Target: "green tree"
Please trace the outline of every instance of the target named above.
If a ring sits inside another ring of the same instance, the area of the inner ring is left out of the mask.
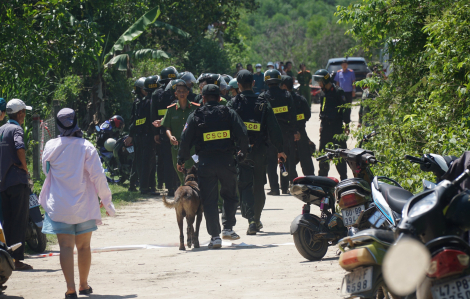
[[[369,51],[388,42],[391,54],[392,72],[388,79],[384,80],[379,76],[363,82],[373,87],[381,85],[378,98],[367,102],[373,112],[365,117],[381,134],[368,146],[377,152],[379,159],[388,163],[377,169],[379,173],[400,179],[405,172],[407,179],[403,181],[404,186],[417,190],[423,177],[431,178],[429,174],[424,174],[415,166],[411,165],[403,159],[404,154],[418,155],[431,152],[447,155],[459,156],[468,148],[467,141],[469,137],[470,114],[468,88],[470,81],[470,69],[468,51],[470,44],[469,25],[470,19],[468,1],[409,0],[405,1],[366,0],[361,3],[339,8],[338,15],[340,22],[346,22],[352,25],[348,33],[360,41],[363,48]],[[370,131],[371,127],[361,129],[358,134]]]

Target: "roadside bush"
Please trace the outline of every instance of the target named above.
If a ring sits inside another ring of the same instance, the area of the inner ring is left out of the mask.
[[[469,149],[468,142],[470,135],[470,99],[467,91],[470,83],[470,59],[467,52],[470,47],[470,16],[468,12],[470,7],[467,1],[439,1],[435,0],[415,1],[403,1],[392,4],[387,1],[377,0],[366,0],[361,4],[339,8],[340,21],[353,23],[349,33],[361,40],[363,49],[372,49],[381,45],[386,41],[391,45],[393,72],[386,81],[377,76],[366,82],[373,90],[382,84],[378,98],[366,101],[374,113],[364,118],[374,125],[357,131],[355,135],[361,135],[375,129],[381,133],[367,146],[376,152],[379,159],[387,163],[376,168],[377,174],[389,176],[401,180],[404,186],[414,191],[421,189],[421,178],[433,179],[432,174],[422,173],[417,165],[413,165],[404,159],[405,154],[418,156],[424,153],[461,156],[462,152]]]

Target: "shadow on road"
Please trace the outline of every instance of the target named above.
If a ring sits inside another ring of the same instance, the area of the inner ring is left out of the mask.
[[[284,235],[290,235],[290,233],[288,232],[261,232],[263,231],[259,232],[258,231],[257,235],[262,236],[267,236]]]
[[[134,295],[103,295],[95,294],[91,294],[87,297],[89,298],[93,298],[108,299],[118,299],[133,298],[137,298],[137,295],[133,294]]]
[[[24,297],[20,296],[8,296],[4,294],[0,294],[0,298],[3,299],[24,299]]]
[[[331,257],[320,259],[322,260],[312,261],[307,260],[305,261],[301,261],[300,264],[308,263],[319,262],[326,261],[330,261],[339,260],[339,256],[335,257]]]

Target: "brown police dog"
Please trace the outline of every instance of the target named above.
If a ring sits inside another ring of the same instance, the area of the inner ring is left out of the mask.
[[[183,221],[185,216],[186,218],[188,227],[187,228],[187,245],[190,249],[193,244],[195,249],[200,247],[198,238],[200,225],[202,220],[203,212],[203,208],[201,200],[199,196],[199,190],[197,182],[197,168],[194,166],[189,170],[184,169],[185,179],[185,184],[176,190],[174,200],[172,201],[168,201],[165,195],[162,196],[163,202],[166,207],[171,209],[174,208],[176,212],[177,220],[180,232],[180,245],[179,250],[185,250],[183,228]],[[194,230],[193,224],[196,217],[196,229]]]

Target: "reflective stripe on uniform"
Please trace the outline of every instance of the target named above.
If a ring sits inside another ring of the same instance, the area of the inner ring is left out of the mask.
[[[297,121],[305,119],[305,118],[304,114],[298,114],[297,117]]]
[[[326,97],[324,97],[323,101],[323,105],[322,106],[321,111],[324,111],[326,101]]]
[[[144,119],[140,119],[136,120],[136,126],[144,124],[146,122],[146,118],[142,118]]]
[[[209,141],[222,139],[226,139],[230,138],[230,131],[228,130],[223,130],[225,131],[220,131],[208,132],[203,134],[203,140],[205,141]]]
[[[260,124],[258,123],[244,122],[244,123],[246,126],[247,130],[256,131],[260,131]]]
[[[287,106],[283,106],[281,107],[277,107],[273,108],[274,115],[275,114],[288,112],[288,108]]]
[[[161,109],[159,110],[158,111],[158,115],[160,116],[164,116],[166,113],[167,109]]]

